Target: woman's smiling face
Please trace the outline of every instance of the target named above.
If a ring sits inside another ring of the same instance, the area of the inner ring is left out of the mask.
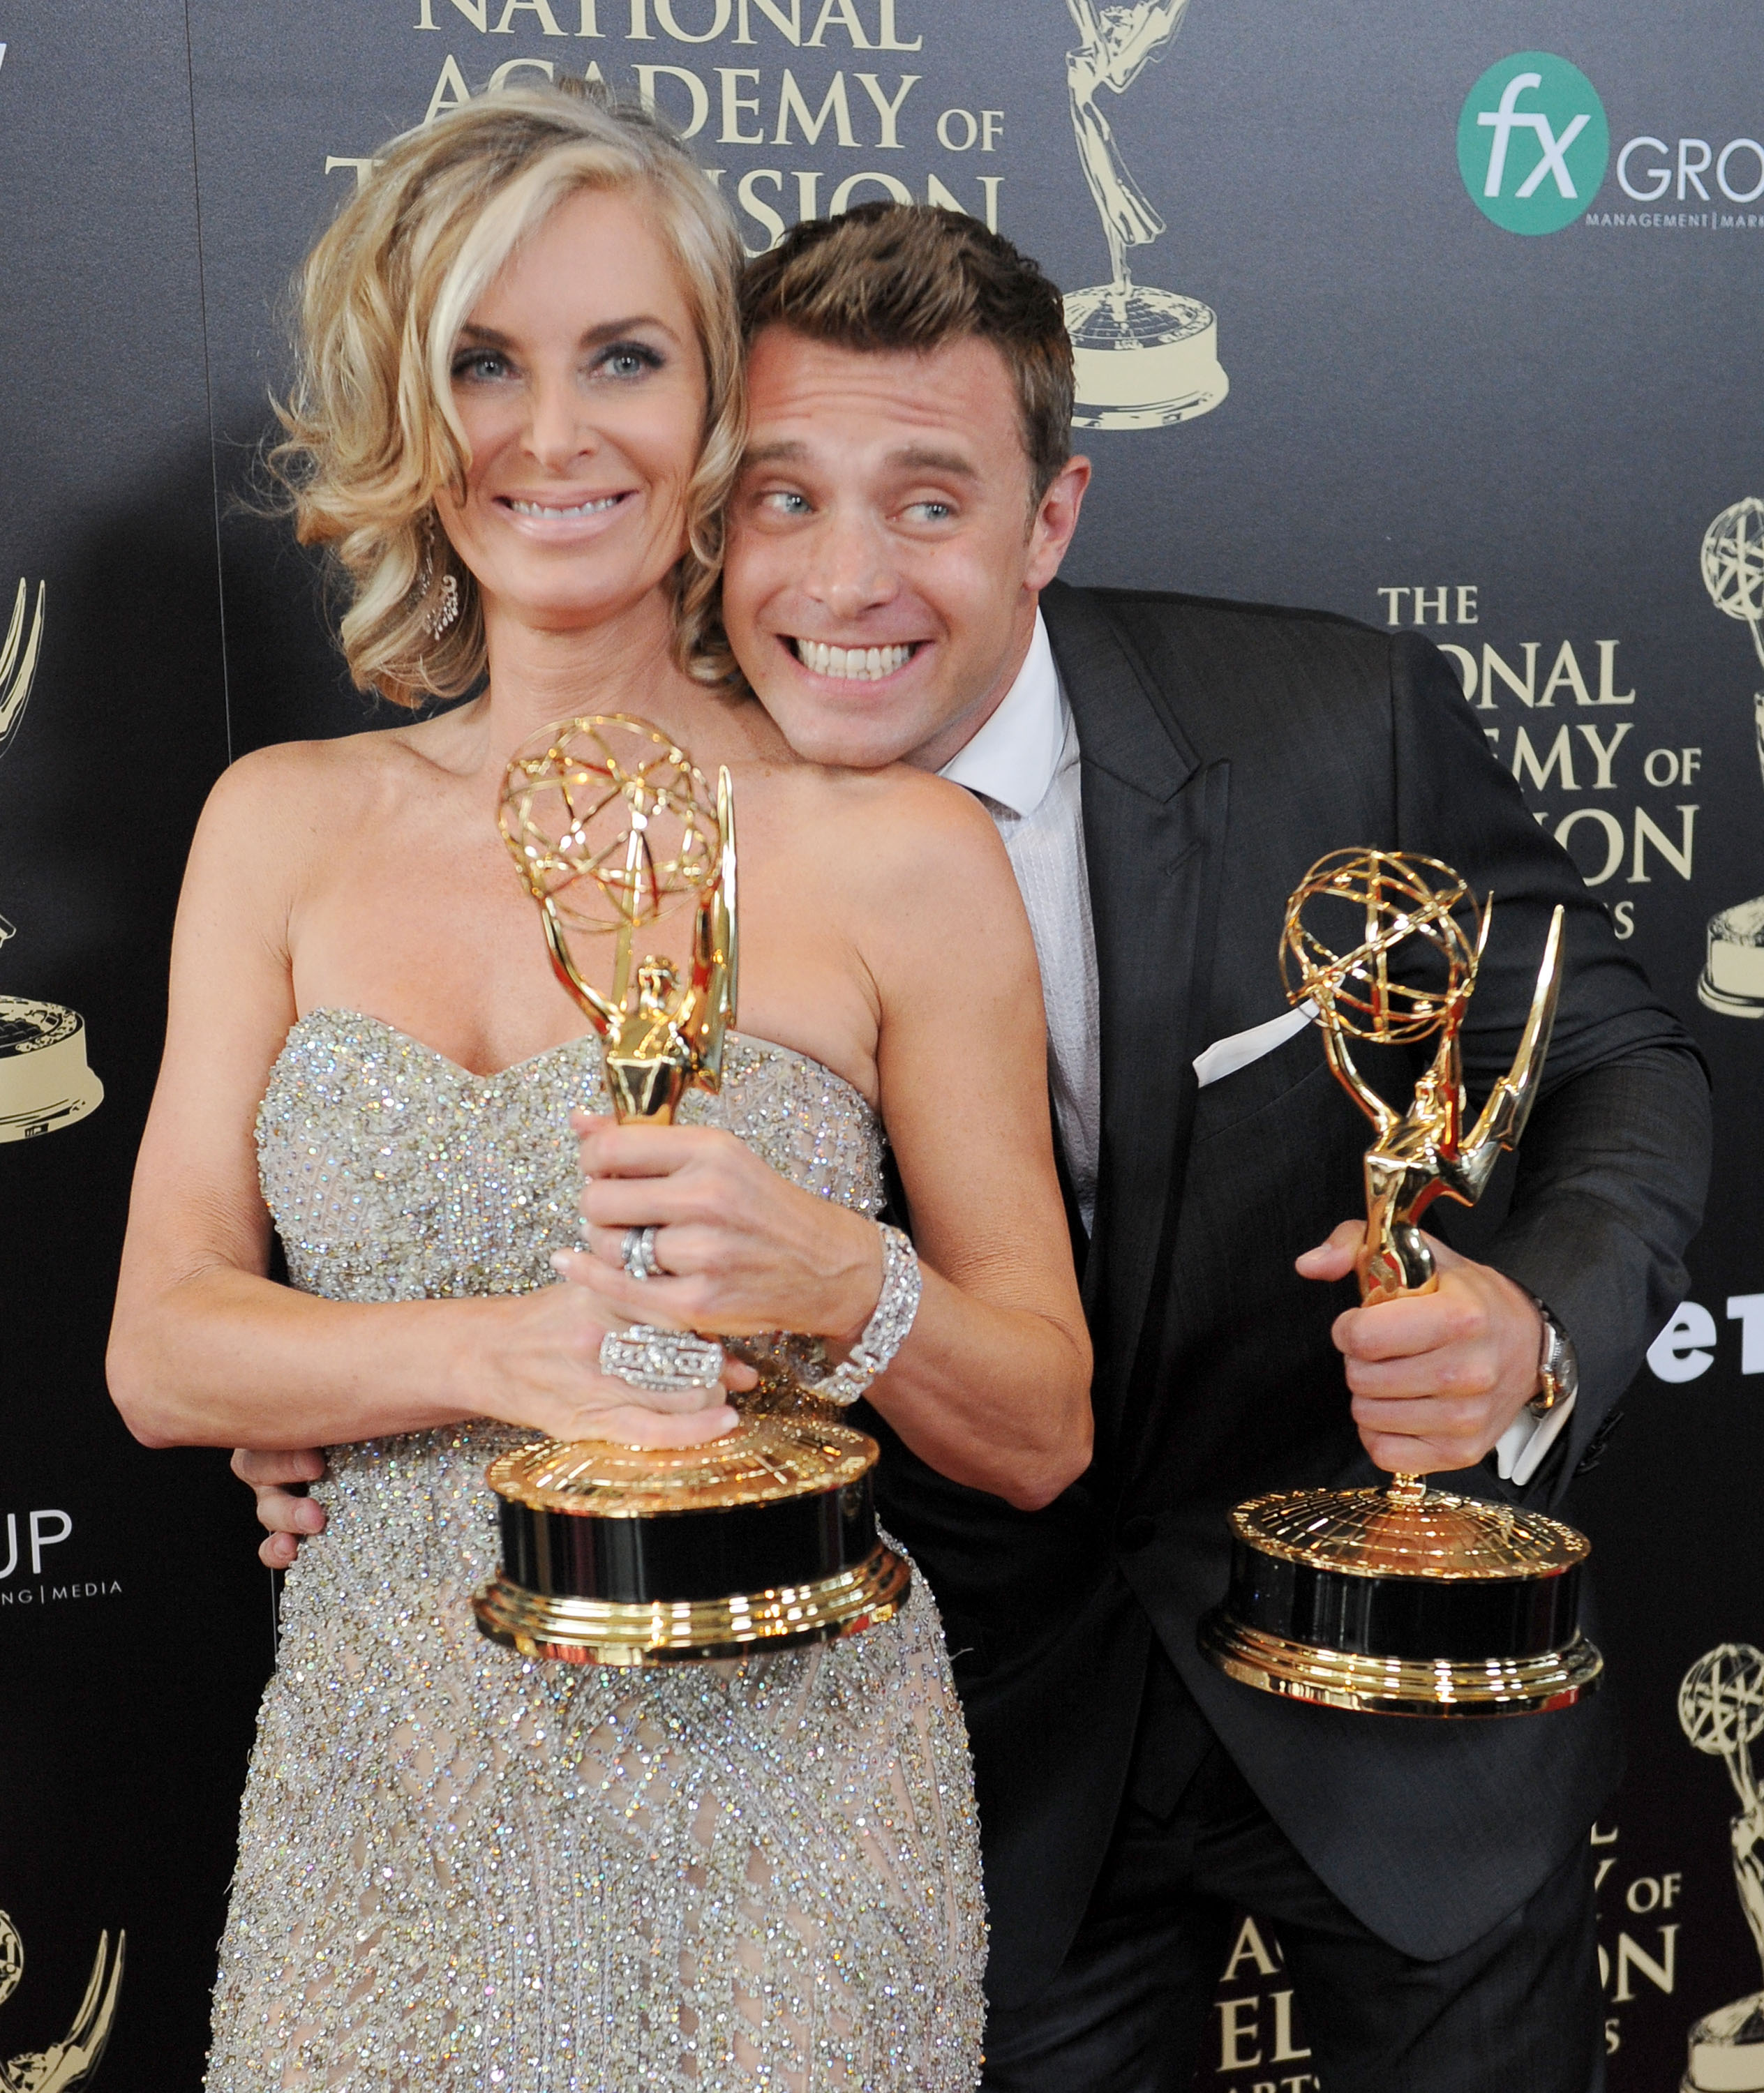
[[[453,397],[472,452],[463,501],[444,488],[436,504],[450,541],[482,588],[487,609],[540,629],[570,630],[614,617],[663,582],[685,548],[685,496],[701,446],[707,392],[703,358],[690,303],[651,214],[633,193],[579,190],[566,197],[518,247],[475,306],[453,347]]]

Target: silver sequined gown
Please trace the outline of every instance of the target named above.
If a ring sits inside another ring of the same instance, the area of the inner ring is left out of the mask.
[[[938,1621],[921,1582],[895,1621],[817,1650],[636,1674],[527,1662],[479,1636],[466,1603],[496,1562],[496,1505],[482,1478],[488,1458],[528,1435],[481,1423],[332,1450],[326,1535],[307,1543],[286,1584],[279,1667],[265,1694],[242,1810],[239,1857],[215,1994],[210,2093],[325,2087],[327,2093],[638,2093],[638,2089],[964,2093],[978,2077],[984,1928],[970,1771]],[[598,1042],[583,1039],[481,1079],[379,1021],[322,1009],[296,1024],[274,1068],[258,1126],[262,1181],[297,1287],[340,1299],[373,1301],[521,1291],[549,1282],[548,1250],[575,1241],[576,1162],[568,1110],[601,1100]],[[873,1211],[880,1198],[880,1129],[862,1098],[820,1065],[764,1042],[731,1040],[721,1098],[697,1097],[687,1116],[728,1125],[783,1174],[828,1198]]]

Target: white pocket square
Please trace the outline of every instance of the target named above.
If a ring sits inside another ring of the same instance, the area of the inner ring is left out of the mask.
[[[1195,1058],[1193,1064],[1200,1086],[1204,1087],[1233,1073],[1274,1051],[1305,1027],[1316,1016],[1315,1003],[1308,999],[1300,1006],[1277,1017],[1214,1042]]]

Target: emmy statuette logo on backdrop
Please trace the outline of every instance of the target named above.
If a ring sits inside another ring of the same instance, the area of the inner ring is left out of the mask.
[[[102,2058],[112,2029],[124,1972],[126,1935],[119,1932],[114,1964],[110,1961],[108,1934],[102,1932],[85,1995],[66,2037],[44,2052],[24,2053],[0,2062],[0,2093],[69,2093],[91,2081]],[[7,1913],[0,1910],[0,2006],[3,2006],[19,1985],[24,1970],[24,1947],[16,1928]]]
[[[1129,249],[1152,244],[1167,227],[1128,169],[1097,97],[1103,89],[1119,98],[1173,41],[1185,16],[1190,0],[1144,0],[1098,7],[1092,0],[1066,0],[1081,42],[1065,58],[1071,115],[1080,161],[1099,216],[1112,264],[1110,283],[1067,293],[1064,305],[1076,364],[1077,400],[1074,423],[1081,427],[1133,430],[1170,426],[1207,414],[1226,397],[1229,382],[1218,360],[1216,314],[1190,297],[1134,284],[1129,265]]]
[[[1680,1724],[1696,1749],[1723,1758],[1741,1807],[1731,1822],[1732,1861],[1740,1902],[1760,1957],[1764,1959],[1764,1800],[1753,1766],[1749,1747],[1764,1728],[1764,1653],[1750,1645],[1722,1644],[1691,1666],[1681,1683],[1677,1705]],[[1688,2036],[1688,2060],[1679,2093],[1759,2093],[1764,2087],[1764,1990],[1719,2008],[1695,2024]]]
[[[1764,666],[1764,500],[1749,496],[1727,507],[1710,523],[1701,546],[1701,571],[1711,600],[1724,614],[1747,623],[1761,665]],[[1714,916],[1708,925],[1705,966],[1697,986],[1698,999],[1709,1008],[1729,1016],[1756,1018],[1764,1015],[1764,896],[1735,904]],[[1753,698],[1754,729],[1761,768],[1764,770],[1764,691]]]
[[[103,1087],[86,1062],[85,1020],[76,1012],[56,1004],[0,994],[0,1142],[18,1141],[59,1129],[89,1115],[102,1101]],[[3,757],[20,724],[31,691],[44,635],[46,583],[40,582],[29,616],[28,583],[21,578],[0,651],[0,757]],[[16,934],[15,925],[0,915],[0,949]]]

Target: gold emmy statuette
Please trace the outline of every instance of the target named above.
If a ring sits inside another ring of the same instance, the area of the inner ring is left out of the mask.
[[[1690,1667],[1681,1683],[1677,1705],[1681,1727],[1695,1749],[1723,1759],[1741,1808],[1729,1825],[1736,1885],[1746,1922],[1760,1957],[1764,1957],[1764,1797],[1752,1764],[1750,1746],[1764,1730],[1764,1653],[1752,1645],[1727,1644],[1709,1651]],[[1696,2022],[1689,2033],[1688,2069],[1681,2082],[1681,2093],[1760,2093],[1764,2088],[1764,1990],[1722,2006]]]
[[[848,1636],[892,1616],[908,1590],[910,1568],[878,1539],[873,1507],[874,1440],[823,1418],[813,1401],[787,1396],[783,1406],[743,1415],[736,1428],[713,1442],[684,1449],[644,1449],[605,1441],[532,1443],[492,1462],[487,1479],[501,1500],[501,1566],[473,1606],[483,1632],[529,1657],[627,1666],[724,1657]],[[719,1090],[726,1034],[735,1020],[738,970],[735,833],[730,778],[724,769],[714,800],[687,755],[649,722],[617,715],[577,717],[547,728],[514,756],[505,778],[500,827],[540,912],[553,970],[603,1039],[606,1086],[618,1118],[668,1124],[687,1089]],[[726,1361],[718,1341],[642,1324],[604,1341],[601,1367],[642,1388],[714,1384]],[[635,952],[635,935],[672,911],[691,908],[690,960]],[[612,992],[604,996],[582,974],[570,939],[597,933],[613,938]]]
[[[1275,1694],[1353,1710],[1440,1718],[1522,1714],[1567,1706],[1596,1687],[1603,1661],[1578,1628],[1579,1582],[1589,1544],[1574,1529],[1536,1513],[1427,1488],[1423,1477],[1398,1474],[1387,1490],[1306,1490],[1263,1495],[1233,1511],[1233,1573],[1226,1600],[1201,1626],[1202,1648],[1231,1677]],[[1367,1229],[1356,1270],[1365,1303],[1432,1292],[1438,1280],[1418,1221],[1438,1195],[1471,1206],[1486,1187],[1501,1151],[1515,1147],[1534,1100],[1550,1036],[1560,979],[1562,909],[1556,908],[1518,1052],[1468,1133],[1458,1037],[1489,927],[1492,902],[1478,912],[1458,874],[1430,858],[1366,849],[1333,853],[1312,867],[1289,904],[1281,956],[1289,1002],[1313,1004],[1332,1071],[1372,1121],[1378,1137],[1364,1159]],[[1411,1043],[1438,1033],[1441,1044],[1406,1113],[1397,1112],[1357,1071],[1349,1042]],[[1327,912],[1351,923],[1354,941],[1333,951],[1313,927]]]
[[[127,1935],[119,1931],[114,1963],[110,1959],[108,1933],[102,1934],[85,1996],[65,2038],[43,2052],[24,2053],[0,2062],[0,2093],[68,2093],[89,2082],[102,2061],[113,2027],[124,1971]],[[3,2005],[17,1987],[24,1971],[24,1947],[20,1935],[8,1914],[0,1910],[0,2005]]]
[[[72,1124],[91,1114],[103,1100],[103,1086],[87,1062],[85,1022],[78,1012],[35,999],[0,994],[0,1143],[24,1140]],[[44,638],[47,584],[40,581],[29,618],[28,583],[20,578],[0,648],[0,756],[5,754],[24,716]],[[0,947],[15,934],[15,926],[0,914]]]

